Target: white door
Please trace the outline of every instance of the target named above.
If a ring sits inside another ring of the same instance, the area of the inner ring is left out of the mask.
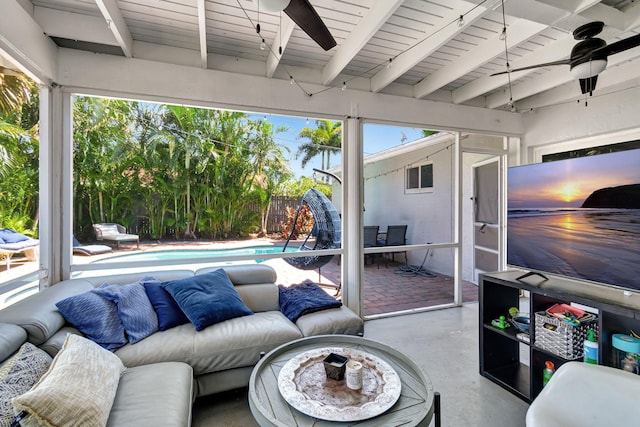
[[[473,260],[474,282],[478,284],[478,274],[483,272],[496,271],[501,268],[502,226],[502,204],[501,189],[502,185],[501,160],[500,155],[473,165],[473,247]]]

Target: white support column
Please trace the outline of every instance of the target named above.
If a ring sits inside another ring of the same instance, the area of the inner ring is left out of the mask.
[[[61,254],[60,258],[61,262],[62,280],[69,279],[71,274],[72,254],[73,216],[74,212],[73,205],[73,188],[72,184],[73,176],[73,97],[70,92],[62,91],[62,115],[61,119],[62,135],[62,139],[60,142],[60,150],[61,172],[60,177],[61,195],[58,202],[60,206],[60,219],[61,223],[58,246],[61,250]]]
[[[456,132],[455,136],[454,153],[454,163],[453,167],[454,171],[454,181],[453,185],[454,199],[454,242],[456,246],[453,248],[454,252],[454,305],[462,305],[462,250],[461,246],[462,226],[462,197],[463,191],[462,187],[463,183],[462,174],[462,154],[460,133]]]
[[[362,233],[363,215],[362,211],[363,201],[363,156],[362,123],[361,119],[349,117],[345,119],[343,126],[342,162],[343,166],[343,183],[342,187],[343,195],[342,223],[343,227],[342,232],[343,260],[341,267],[343,300],[344,304],[362,317],[364,309],[363,304],[363,238]]]
[[[62,191],[65,186],[70,186],[71,176],[69,172],[71,154],[70,143],[65,141],[70,141],[71,108],[70,95],[63,92],[60,87],[54,88],[42,86],[40,90],[40,136],[39,205],[40,219],[39,223],[40,253],[40,287],[47,287],[69,277],[69,267],[71,260],[71,213],[70,190]]]

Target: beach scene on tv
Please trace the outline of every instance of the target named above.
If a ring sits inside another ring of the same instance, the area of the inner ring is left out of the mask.
[[[508,177],[507,261],[509,265],[541,272],[548,272],[633,289],[640,290],[640,150],[626,151],[509,168]]]

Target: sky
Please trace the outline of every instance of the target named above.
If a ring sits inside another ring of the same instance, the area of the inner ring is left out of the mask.
[[[534,164],[510,168],[508,174],[508,209],[539,208],[580,207],[586,198],[597,189],[622,185],[640,183],[640,150],[625,151],[552,162]]]
[[[288,155],[292,171],[296,177],[305,176],[310,177],[313,173],[313,168],[321,168],[321,157],[319,156],[311,160],[303,170],[300,159],[295,160],[295,155],[300,145],[309,141],[305,139],[298,140],[297,136],[304,127],[316,128],[315,119],[273,115],[269,114],[248,114],[252,120],[265,119],[271,123],[275,129],[282,125],[289,129],[285,132],[274,134],[275,141],[289,148],[290,151]],[[416,140],[422,138],[422,128],[409,128],[381,125],[365,124],[363,133],[365,157],[391,147]],[[331,157],[331,166],[340,165],[340,159]]]

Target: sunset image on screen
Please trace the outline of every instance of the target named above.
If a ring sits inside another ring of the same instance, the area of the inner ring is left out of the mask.
[[[626,151],[509,168],[507,180],[508,189],[507,244],[507,265],[525,269],[579,278],[596,282],[640,290],[640,179],[640,150]]]

